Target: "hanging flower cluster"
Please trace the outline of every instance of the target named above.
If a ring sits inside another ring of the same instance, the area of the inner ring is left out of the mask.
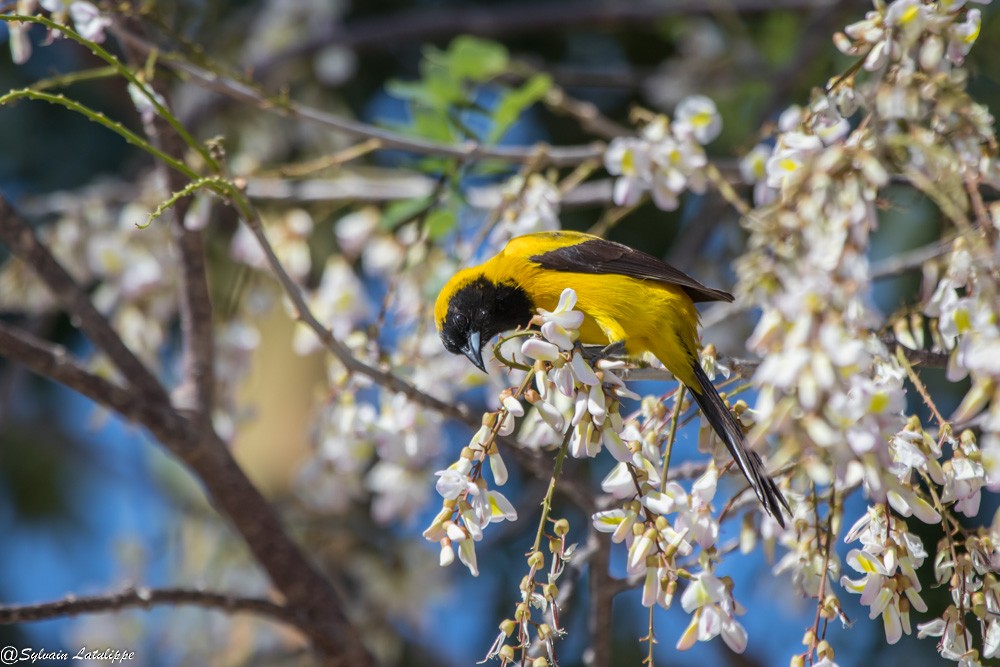
[[[876,198],[895,170],[941,205],[963,234],[971,228],[963,212],[948,208],[950,201],[970,202],[977,209],[973,183],[994,183],[997,174],[992,116],[967,96],[963,61],[978,33],[981,12],[965,3],[901,0],[881,4],[834,39],[842,52],[859,57],[858,70],[876,73],[865,78],[852,73],[833,81],[803,109],[794,108],[782,115],[775,144],[757,146],[740,165],[760,207],[745,220],[750,233],[749,250],[739,263],[741,295],[764,310],[748,346],[765,359],[753,379],[761,388],[753,439],[776,434],[782,444],[778,457],[795,458],[814,485],[834,484],[829,497],[862,483],[873,505],[846,537],[862,544],[847,555],[846,564],[864,576],[840,579],[846,590],[860,594],[873,619],[881,615],[889,644],[911,632],[910,611],[926,612],[916,571],[929,554],[901,517],[914,517],[925,523],[945,523],[952,536],[938,544],[937,562],[947,563],[955,603],[940,620],[921,625],[920,635],[942,636],[941,655],[969,666],[995,650],[991,612],[980,606],[983,652],[974,649],[966,615],[975,605],[967,592],[985,589],[984,573],[969,565],[959,577],[955,568],[973,561],[968,547],[993,540],[991,529],[961,530],[953,514],[978,515],[982,489],[996,482],[992,435],[1000,421],[988,410],[998,378],[994,351],[998,345],[995,261],[983,243],[959,237],[943,276],[930,269],[924,313],[932,318],[933,346],[950,352],[949,380],[972,377],[973,386],[953,419],[960,424],[978,416],[990,451],[981,450],[973,430],[956,436],[941,417],[939,434],[928,434],[917,418],[903,419],[903,378],[914,373],[905,358],[890,355],[882,338],[874,333],[881,320],[869,305],[868,238],[877,225]],[[776,569],[790,571],[804,593],[818,597],[838,566],[813,528],[779,538],[789,550]],[[923,323],[911,318],[892,323],[898,341],[913,349],[925,349]],[[995,222],[979,202],[978,223],[995,239]],[[867,115],[853,132],[847,119],[860,110]],[[838,603],[820,599],[821,612]],[[816,523],[803,516],[798,526]]]
[[[624,396],[636,397],[603,361],[596,371],[585,358],[576,342],[584,315],[575,309],[576,296],[572,289],[565,289],[554,312],[540,309],[531,323],[539,327],[540,335],[530,335],[522,344],[512,363],[530,369],[519,388],[503,391],[499,410],[484,416],[483,425],[450,468],[438,472],[438,491],[444,499],[444,508],[424,534],[428,540],[442,542],[442,564],[451,563],[452,544],[459,543],[459,558],[476,574],[474,543],[482,539],[482,531],[490,522],[517,519],[512,506],[499,492],[490,490],[482,474],[482,463],[488,458],[495,483],[501,487],[507,480],[506,468],[497,447],[497,439],[513,434],[518,419],[526,417],[522,399],[556,437],[565,441],[570,455],[579,458],[596,456],[604,446],[617,458],[624,459],[630,455],[621,438],[622,420],[618,410],[618,400]]]
[[[703,147],[718,136],[722,128],[721,118],[713,101],[705,96],[692,96],[682,101],[677,107],[673,122],[665,116],[657,116],[645,126],[638,137],[623,137],[612,140],[605,154],[605,165],[610,173],[617,176],[614,187],[613,200],[619,206],[634,206],[646,192],[650,192],[655,205],[664,210],[673,210],[678,207],[680,194],[687,190],[697,193],[704,192],[707,182],[704,170],[708,163]]]

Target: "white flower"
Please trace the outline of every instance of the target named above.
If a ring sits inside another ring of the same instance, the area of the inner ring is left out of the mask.
[[[773,188],[781,189],[791,176],[796,173],[809,156],[819,151],[822,147],[822,143],[818,137],[800,132],[788,132],[780,136],[778,142],[766,164],[767,184]]]
[[[566,287],[561,294],[556,309],[551,312],[541,308],[537,309],[538,314],[533,318],[532,322],[540,325],[543,336],[563,350],[571,350],[574,342],[579,336],[578,330],[584,319],[584,313],[573,309],[577,302],[577,296],[574,290]],[[555,359],[544,359],[550,361]]]
[[[952,24],[948,29],[948,36],[947,55],[949,60],[956,64],[961,64],[979,35],[981,28],[981,13],[979,9],[970,9],[966,15],[966,19],[963,23]]]
[[[533,359],[545,361],[555,361],[560,358],[559,349],[555,344],[533,337],[526,340],[521,347],[521,353],[525,356]]]
[[[959,661],[967,654],[972,645],[972,637],[966,626],[960,635],[957,627],[960,622],[964,625],[963,620],[954,606],[949,606],[941,618],[918,625],[918,638],[930,636],[942,638],[938,646],[939,651],[942,657],[949,660]]]
[[[560,228],[559,214],[561,194],[557,186],[552,181],[537,173],[529,175],[526,185],[522,177],[516,176],[509,181],[503,190],[504,198],[516,200],[504,210],[501,222],[490,236],[490,244],[499,247],[510,238],[541,231],[552,231]]]
[[[472,482],[467,473],[462,471],[458,464],[454,464],[451,468],[434,473],[438,478],[436,488],[439,494],[446,500],[453,500],[466,493],[477,494],[478,490],[476,484]]]
[[[650,181],[648,151],[648,144],[637,138],[620,137],[612,140],[605,152],[604,162],[608,172],[619,177],[615,181],[613,192],[613,202],[619,206],[632,206],[637,204],[644,192],[648,190]]]
[[[680,136],[689,133],[702,145],[708,144],[718,136],[722,129],[722,121],[714,101],[707,97],[698,95],[685,98],[677,107],[675,111],[674,131]]]
[[[747,643],[747,634],[742,625],[735,620],[735,613],[742,613],[742,609],[734,600],[722,581],[710,573],[704,572],[695,577],[689,584],[682,595],[681,602],[684,612],[693,613],[691,622],[677,643],[677,650],[687,650],[697,641],[707,641],[721,634],[724,641],[734,652],[741,653],[745,650]]]
[[[77,1],[69,3],[69,13],[77,32],[86,39],[99,43],[104,41],[104,30],[112,25],[111,18],[101,15],[97,7],[89,2]]]

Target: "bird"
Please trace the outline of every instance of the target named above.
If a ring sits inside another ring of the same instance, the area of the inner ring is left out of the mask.
[[[444,285],[435,303],[434,316],[439,337],[448,353],[465,355],[479,370],[486,371],[481,348],[500,332],[529,327],[537,308],[554,311],[564,288],[572,288],[577,294],[576,309],[585,313],[578,340],[583,344],[623,347],[628,357],[639,357],[648,352],[655,356],[672,375],[686,386],[766,510],[784,528],[782,507],[791,514],[788,503],[771,477],[759,455],[748,447],[744,431],[699,363],[699,315],[694,303],[716,301],[732,302],[734,298],[729,292],[705,286],[676,268],[645,252],[590,234],[565,230],[530,233],[512,238],[500,252],[480,265],[458,270]]]

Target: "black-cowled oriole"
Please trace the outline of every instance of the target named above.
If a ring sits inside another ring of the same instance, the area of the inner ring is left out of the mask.
[[[585,344],[623,343],[626,353],[635,357],[649,351],[689,390],[767,510],[784,527],[781,507],[789,508],[757,453],[747,448],[743,430],[699,364],[696,302],[733,300],[732,294],[705,286],[679,270],[646,253],[584,233],[561,231],[529,234],[512,239],[497,255],[480,265],[457,272],[442,289],[435,306],[435,322],[444,345],[451,353],[462,353],[485,372],[481,349],[494,335],[528,325],[538,307],[553,311],[564,288],[574,288],[578,299],[576,308],[586,315],[580,329],[580,341]]]

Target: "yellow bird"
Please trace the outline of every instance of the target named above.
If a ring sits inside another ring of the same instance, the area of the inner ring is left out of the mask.
[[[630,357],[651,352],[691,393],[768,512],[784,527],[781,507],[789,508],[757,453],[747,448],[744,431],[700,366],[697,302],[734,300],[730,293],[705,286],[682,272],[646,253],[588,234],[566,231],[534,233],[514,238],[497,255],[480,265],[458,271],[443,288],[435,304],[435,322],[444,346],[450,353],[461,353],[485,372],[481,349],[493,336],[508,330],[527,327],[537,308],[554,310],[565,287],[575,289],[578,309],[586,315],[579,331],[582,344],[622,344]]]

